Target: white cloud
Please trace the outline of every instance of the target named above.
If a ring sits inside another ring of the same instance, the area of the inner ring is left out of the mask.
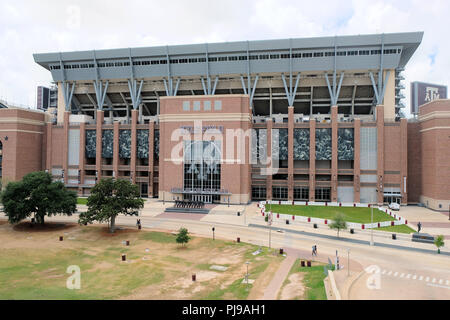
[[[445,0],[379,1],[370,0],[340,1],[297,1],[293,0],[225,1],[198,0],[184,1],[112,1],[100,0],[58,1],[48,0],[34,1],[18,0],[10,3],[0,2],[0,96],[22,104],[35,105],[35,87],[40,84],[48,85],[51,80],[50,73],[33,62],[32,54],[38,52],[49,52],[127,47],[265,39],[341,35],[389,32],[424,31],[425,35],[421,45],[407,66],[405,74],[407,89],[404,94],[409,97],[409,82],[415,80],[449,84],[450,58],[450,43],[447,39],[450,28],[450,2]],[[434,64],[431,58],[434,54]]]

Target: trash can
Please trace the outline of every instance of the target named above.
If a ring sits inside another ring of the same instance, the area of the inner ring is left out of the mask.
[[[283,248],[280,248],[279,252],[281,256],[282,254],[283,256],[284,251]]]
[[[237,237],[237,243],[240,243],[240,237]]]
[[[354,229],[352,229],[354,228],[350,229],[350,233],[353,234],[354,234]]]
[[[59,239],[59,241],[63,241],[63,236],[60,236]]]
[[[240,212],[237,212],[237,216],[240,216]]]
[[[130,245],[130,241],[128,239],[126,242],[126,246],[129,246]]]
[[[290,224],[289,220],[286,219],[286,225],[289,225]]]
[[[398,239],[396,237],[396,234],[392,234],[392,239],[394,240]]]
[[[305,267],[305,261],[303,260],[301,260],[301,267]]]
[[[318,228],[318,225],[316,223],[312,226],[316,229]]]
[[[126,261],[126,254],[122,254],[122,261]]]
[[[196,274],[192,274],[192,281],[195,282],[196,280]]]
[[[311,262],[309,259],[307,262],[307,267],[311,267]]]

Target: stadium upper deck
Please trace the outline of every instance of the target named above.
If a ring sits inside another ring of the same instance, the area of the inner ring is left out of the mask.
[[[402,107],[403,88],[401,72],[419,45],[423,36],[423,32],[383,34],[235,42],[86,51],[34,54],[35,61],[52,73],[53,80],[58,83],[62,95],[58,105],[58,123],[62,120],[63,110],[70,110],[95,117],[95,110],[105,110],[107,116],[129,122],[131,109],[139,109],[139,120],[143,122],[159,114],[159,96],[233,94],[246,94],[250,96],[254,116],[267,116],[275,114],[287,114],[287,106],[294,105],[295,113],[304,115],[329,114],[331,105],[339,105],[339,114],[354,115],[373,115],[375,105],[381,104],[385,105],[385,118],[394,119]]]

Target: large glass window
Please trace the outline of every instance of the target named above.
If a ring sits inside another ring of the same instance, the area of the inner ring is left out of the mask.
[[[219,141],[185,141],[184,146],[184,189],[187,189],[199,191],[216,191],[220,190],[221,184],[221,166],[220,162],[221,158],[221,145]]]
[[[294,200],[307,201],[309,198],[309,188],[307,187],[300,187],[298,188],[294,188]]]
[[[331,201],[331,188],[316,188],[315,191],[315,200],[318,201]]]
[[[288,198],[288,188],[286,187],[273,187],[272,191],[273,199],[274,200],[287,200]]]
[[[252,200],[265,200],[266,198],[266,187],[264,186],[252,186]]]

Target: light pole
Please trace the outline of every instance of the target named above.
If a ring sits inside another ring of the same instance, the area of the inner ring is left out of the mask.
[[[268,222],[267,220],[269,227],[269,250],[271,247],[271,227],[273,219],[273,215],[271,211],[270,210],[267,216],[268,218]]]
[[[248,267],[250,263],[248,260],[246,263],[245,263],[247,267],[246,280],[247,286],[246,290],[248,291],[249,280],[249,276]]]
[[[350,258],[349,260],[350,253],[350,249],[351,248],[347,249],[348,256],[348,260],[347,264],[348,266],[347,275],[350,276]]]
[[[246,225],[246,209],[245,207],[243,212],[244,218],[244,225]]]
[[[371,207],[371,238],[370,245],[372,246],[374,245],[373,240],[373,208],[374,204],[372,204]]]

